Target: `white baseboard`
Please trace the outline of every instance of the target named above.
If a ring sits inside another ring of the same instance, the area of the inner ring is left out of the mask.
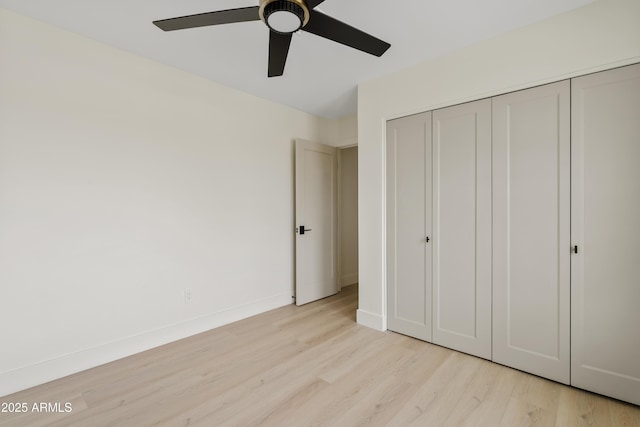
[[[345,275],[340,278],[340,281],[341,287],[344,287],[352,285],[358,283],[358,275],[356,272],[355,274]]]
[[[386,331],[386,321],[385,317],[377,314],[373,313],[360,309],[358,309],[356,315],[357,323],[380,331]]]
[[[291,304],[291,294],[284,293],[231,308],[202,317],[130,337],[120,340],[84,350],[11,371],[0,373],[0,397],[4,396],[110,362],[215,328],[280,307]]]

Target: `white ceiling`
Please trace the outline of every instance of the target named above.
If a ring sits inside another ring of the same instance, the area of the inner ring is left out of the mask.
[[[357,104],[357,83],[369,80],[592,2],[594,0],[327,0],[316,9],[386,41],[392,45],[385,55],[378,58],[305,32],[294,34],[284,76],[267,79],[268,30],[262,22],[258,21],[207,27],[165,33],[151,24],[154,20],[219,10],[258,5],[257,0],[0,0],[0,6],[116,47],[195,74],[231,87],[317,115],[332,118],[355,113]]]

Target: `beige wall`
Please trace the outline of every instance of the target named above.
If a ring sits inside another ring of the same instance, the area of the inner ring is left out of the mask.
[[[574,76],[640,61],[640,0],[601,0],[587,6],[424,63],[359,86],[358,115],[359,179],[359,256],[360,265],[358,322],[379,329],[386,329],[385,272],[385,215],[385,169],[384,146],[385,122],[390,119],[567,78]]]
[[[333,146],[340,147],[347,147],[357,145],[358,139],[358,128],[357,115],[355,114],[333,119],[327,119],[327,128],[326,135],[327,143]]]
[[[293,283],[293,138],[321,141],[326,137],[326,120],[224,87],[0,9],[0,323],[2,327],[0,366],[0,395],[103,363],[291,302]],[[185,305],[185,289],[191,289],[192,301]]]
[[[340,196],[340,200],[339,204],[340,208],[338,217],[340,234],[339,239],[340,246],[339,250],[340,256],[340,282],[341,286],[346,286],[354,284],[358,282],[358,178],[358,147],[351,147],[339,150],[340,162],[340,187],[339,192]]]

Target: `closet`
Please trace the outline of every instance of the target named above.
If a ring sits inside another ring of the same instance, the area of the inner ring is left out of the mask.
[[[572,79],[572,243],[577,254],[572,255],[571,276],[571,379],[572,385],[640,405],[640,64]]]
[[[493,98],[493,361],[568,384],[570,363],[569,341],[570,287],[570,88],[569,80],[512,93]]]
[[[387,288],[388,329],[427,341],[432,342],[432,243],[432,188],[431,181],[432,145],[431,124],[432,114],[428,112],[387,122],[387,261],[387,281],[393,285]]]
[[[566,383],[640,405],[640,165],[640,64],[638,64],[398,119],[387,122],[386,226],[387,240],[387,325],[391,330],[484,358],[563,383]]]
[[[387,234],[388,329],[485,358],[491,357],[491,100],[474,102],[390,121],[387,125]]]

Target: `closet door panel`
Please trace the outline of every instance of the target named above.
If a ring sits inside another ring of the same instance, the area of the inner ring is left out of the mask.
[[[387,122],[387,316],[388,329],[431,342],[431,304],[431,245],[426,243],[425,238],[431,231],[432,196],[431,191],[431,113],[424,113]]]
[[[572,385],[631,402],[640,405],[640,160],[640,64],[577,78],[572,81],[572,175],[572,224],[573,244],[578,246],[578,253],[572,256]]]
[[[433,337],[434,343],[485,358],[491,359],[491,101],[488,99],[433,111],[433,189],[434,193],[433,266]]]
[[[505,95],[493,98],[493,361],[568,384],[570,377],[569,325],[570,317],[570,258],[570,87],[569,80]]]

